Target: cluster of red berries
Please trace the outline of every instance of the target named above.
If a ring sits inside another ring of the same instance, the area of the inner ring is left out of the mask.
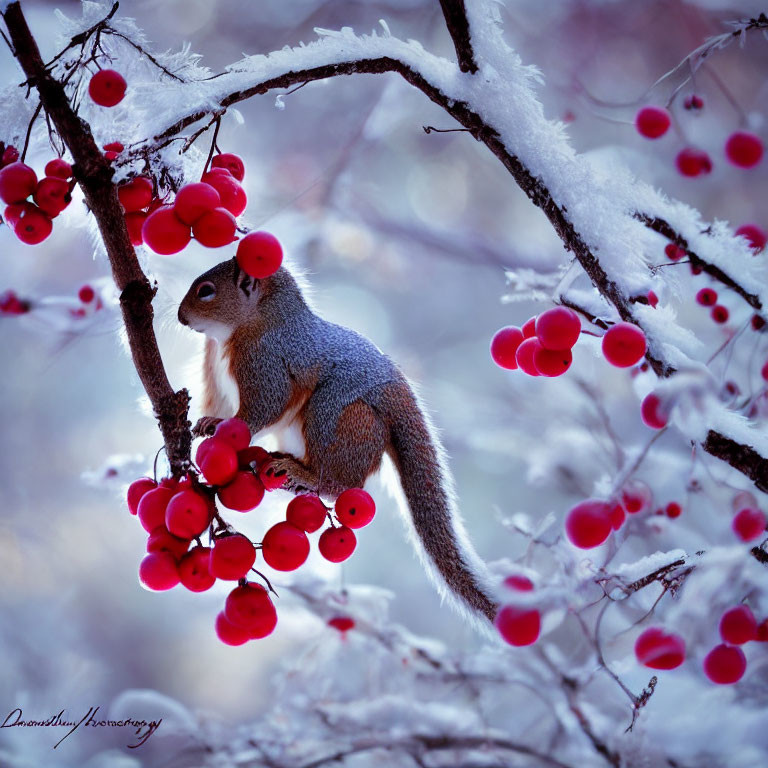
[[[743,677],[747,666],[745,654],[739,646],[751,641],[768,642],[768,618],[759,625],[748,605],[740,605],[723,612],[718,628],[723,642],[710,650],[703,660],[703,670],[708,679],[717,684],[732,684],[737,682]],[[686,643],[680,635],[670,633],[659,627],[652,627],[642,632],[637,639],[635,645],[635,654],[638,661],[646,667],[659,670],[676,669],[686,660]]]
[[[759,164],[763,156],[764,150],[762,139],[753,133],[745,131],[736,131],[727,138],[724,147],[725,157],[735,166],[743,168],[752,168]],[[649,139],[658,139],[667,133],[671,125],[671,116],[666,109],[653,106],[645,106],[638,111],[635,118],[635,126],[639,134]],[[684,147],[676,156],[676,167],[682,176],[693,177],[710,173],[713,166],[709,153],[694,147]],[[704,103],[696,96],[697,101],[686,101],[686,109],[701,109]]]
[[[84,318],[102,309],[103,305],[102,299],[90,285],[85,284],[78,290],[78,299],[81,305],[70,309],[70,316],[78,318]]]
[[[22,299],[12,290],[8,290],[0,294],[0,317],[5,316],[16,316],[24,314],[30,311],[31,307],[30,302]]]
[[[650,510],[653,499],[651,490],[643,481],[632,479],[625,483],[617,498],[608,500],[596,499],[587,499],[573,506],[566,515],[565,524],[566,536],[573,545],[582,549],[594,548],[604,543],[612,532],[620,529],[627,519],[627,514],[634,515]],[[677,517],[682,510],[676,502],[671,502],[668,506],[668,517]]]
[[[747,665],[746,657],[740,646],[751,641],[768,642],[768,618],[758,625],[753,613],[749,607],[743,604],[727,610],[722,614],[719,624],[719,631],[722,643],[714,647],[704,658],[703,667],[706,676],[713,682],[719,684],[732,684],[738,682],[744,675]]]
[[[241,533],[234,532],[215,511],[214,498],[230,510],[248,512],[260,504],[266,491],[282,487],[285,477],[275,472],[271,455],[260,446],[250,446],[250,432],[244,421],[234,418],[221,422],[212,437],[205,439],[197,449],[196,458],[204,483],[192,475],[181,480],[165,479],[159,485],[149,478],[138,479],[128,488],[128,507],[149,534],[146,556],[139,567],[139,579],[150,590],[168,590],[180,583],[191,591],[200,592],[210,589],[217,579],[237,581],[238,585],[228,596],[224,610],[216,619],[216,632],[223,642],[234,646],[270,634],[277,624],[277,615],[266,589],[245,579],[256,560],[257,546]],[[307,534],[318,531],[329,521],[318,542],[319,553],[327,560],[338,563],[350,558],[356,546],[354,530],[370,523],[375,513],[375,504],[369,494],[361,489],[348,489],[337,498],[334,509],[337,525],[333,522],[328,509],[317,495],[309,494],[297,496],[287,505],[286,520],[271,526],[258,547],[266,564],[277,571],[291,571],[300,567],[310,554],[310,544]],[[210,527],[211,546],[205,547],[199,537]]]
[[[561,375],[567,371],[572,361],[571,350],[581,334],[581,323],[576,313],[568,307],[558,306],[530,319],[520,328],[512,326],[500,329],[493,337],[490,349],[492,358],[497,365],[508,370],[520,369],[529,375],[553,377]],[[646,351],[646,339],[642,330],[632,323],[620,322],[611,326],[602,338],[603,355],[609,363],[617,367],[631,367],[641,360]]]
[[[52,222],[71,202],[71,194],[75,184],[73,178],[72,166],[61,158],[50,160],[45,167],[45,177],[39,180],[34,170],[29,166],[18,160],[18,151],[13,147],[6,147],[3,152],[2,168],[0,172],[0,198],[7,206],[4,211],[3,218],[19,239],[26,244],[34,245],[43,241],[51,234],[53,226]]]
[[[127,89],[127,83],[123,76],[117,71],[110,69],[102,69],[93,75],[89,83],[88,90],[90,98],[97,104],[104,107],[114,107],[123,100]]]
[[[572,348],[578,340],[581,330],[580,320],[574,311],[566,307],[558,306],[530,319],[520,328],[512,326],[501,329],[493,336],[490,349],[492,358],[500,367],[510,370],[519,369],[528,375],[553,377],[561,375],[567,371],[572,362]]]
[[[215,248],[228,245],[236,240],[237,224],[236,218],[242,214],[247,204],[247,196],[241,184],[245,174],[245,167],[241,157],[231,153],[218,153],[211,159],[211,169],[203,174],[201,181],[186,184],[179,189],[172,204],[166,204],[154,197],[152,180],[143,176],[136,177],[117,189],[126,217],[126,222],[132,243],[138,245],[145,244],[156,253],[163,255],[175,254],[184,249],[193,238],[203,246]],[[279,241],[267,232],[251,232],[239,241],[237,252],[238,262],[243,270],[253,277],[261,279],[275,273],[282,263],[283,254]]]
[[[495,619],[495,625],[502,638],[512,646],[519,647],[531,645],[538,640],[541,628],[541,619],[540,612],[529,605],[516,604],[513,598],[500,608]],[[519,574],[514,574],[507,577],[503,583],[511,592],[531,592],[535,589],[533,582],[526,576]]]

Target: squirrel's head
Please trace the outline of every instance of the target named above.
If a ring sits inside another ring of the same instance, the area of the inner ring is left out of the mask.
[[[282,321],[307,308],[298,285],[288,270],[282,267],[272,276],[262,279],[252,278],[240,269],[236,259],[232,258],[217,265],[200,276],[194,281],[181,303],[178,312],[179,322],[205,335],[222,341],[228,338],[234,330],[242,326],[259,325]]]

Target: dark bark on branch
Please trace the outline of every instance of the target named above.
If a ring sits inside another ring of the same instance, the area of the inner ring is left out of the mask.
[[[763,457],[751,447],[737,442],[715,431],[709,431],[702,447],[710,454],[725,461],[751,479],[759,490],[768,493],[768,459]]]
[[[179,475],[189,465],[191,438],[187,414],[189,398],[186,390],[174,392],[165,372],[154,332],[152,302],[154,291],[140,266],[127,232],[123,213],[112,178],[113,172],[96,143],[89,127],[72,109],[63,86],[46,68],[35,40],[28,26],[19,2],[11,2],[3,14],[18,60],[31,86],[37,89],[44,109],[74,158],[74,173],[98,225],[109,259],[114,280],[120,292],[120,303],[134,364],[144,387],[152,403],[165,443],[168,459],[174,474]]]
[[[453,41],[460,70],[465,73],[475,74],[478,70],[474,57],[468,20],[466,14],[465,0],[439,0],[448,30]]]
[[[731,289],[740,296],[752,307],[759,312],[763,310],[763,306],[758,296],[747,291],[735,280],[718,267],[705,261],[689,248],[686,240],[666,221],[658,217],[652,217],[643,213],[635,213],[635,218],[643,223],[647,227],[665,237],[675,244],[684,249],[692,265],[699,268],[704,272]]]

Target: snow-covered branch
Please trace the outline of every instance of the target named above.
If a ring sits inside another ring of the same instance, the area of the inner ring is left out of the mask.
[[[547,120],[533,87],[540,79],[537,69],[524,65],[504,41],[493,4],[482,0],[467,4],[467,31],[457,33],[456,16],[460,4],[450,4],[451,31],[460,49],[472,51],[479,70],[475,72],[425,51],[418,42],[400,40],[387,34],[356,35],[348,27],[337,33],[320,30],[321,38],[311,44],[246,58],[220,74],[184,84],[172,83],[176,95],[172,103],[186,105],[180,117],[177,108],[156,108],[165,101],[154,91],[144,117],[153,138],[133,144],[126,160],[151,157],[167,148],[184,130],[207,115],[224,110],[253,96],[340,75],[396,73],[442,108],[498,158],[532,202],[543,211],[564,244],[620,319],[642,326],[649,343],[647,359],[657,375],[666,379],[678,370],[702,367],[696,359],[698,340],[667,311],[657,310],[636,300],[651,291],[662,236],[684,247],[692,262],[739,295],[759,312],[766,305],[765,266],[755,260],[743,238],[735,238],[725,223],[704,223],[697,212],[638,181],[623,167],[604,168],[571,148],[561,123]],[[701,434],[688,433],[710,453],[727,462],[765,489],[768,475],[768,445],[718,403],[712,401],[700,418],[710,427]],[[471,36],[472,48],[463,46]]]

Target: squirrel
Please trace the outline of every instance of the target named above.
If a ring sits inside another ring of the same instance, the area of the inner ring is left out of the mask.
[[[243,272],[234,257],[215,266],[195,280],[179,306],[179,323],[205,335],[203,416],[194,428],[195,435],[209,434],[221,420],[235,415],[247,423],[253,435],[295,426],[301,438],[296,454],[273,453],[270,470],[287,478],[282,488],[296,493],[309,492],[332,499],[348,488],[360,487],[379,469],[385,452],[391,457],[398,472],[410,514],[411,534],[422,561],[443,596],[450,595],[459,609],[472,618],[479,614],[493,622],[498,609],[485,567],[469,542],[456,507],[451,477],[446,467],[444,451],[416,394],[397,365],[366,338],[347,328],[326,321],[312,311],[292,273],[284,266],[268,278],[256,279]]]

